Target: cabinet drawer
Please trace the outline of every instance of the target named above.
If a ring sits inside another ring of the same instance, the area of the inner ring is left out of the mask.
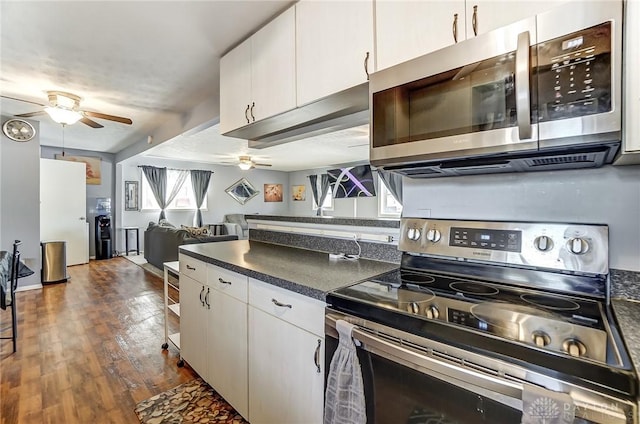
[[[324,337],[324,313],[325,303],[315,299],[250,278],[249,281],[249,304],[283,320],[308,331],[320,337]]]
[[[185,275],[197,281],[202,283],[206,283],[207,279],[207,264],[199,260],[193,258],[189,256],[183,254],[179,254],[179,269],[181,275]]]
[[[225,269],[214,265],[208,264],[207,267],[207,283],[210,287],[220,291],[245,303],[247,303],[248,297],[248,277]]]

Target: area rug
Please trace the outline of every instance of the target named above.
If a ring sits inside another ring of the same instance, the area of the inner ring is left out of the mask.
[[[234,408],[230,405],[202,379],[198,378],[136,404],[135,412],[142,424],[184,424],[199,423],[222,424],[248,424]]]

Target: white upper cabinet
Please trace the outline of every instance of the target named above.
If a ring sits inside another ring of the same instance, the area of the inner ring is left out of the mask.
[[[296,73],[295,65],[295,8],[291,7],[252,36],[251,72],[252,104],[253,110],[251,116],[252,121],[266,118],[291,109],[295,107],[296,95],[295,77]]]
[[[466,34],[468,38],[508,25],[512,23],[535,15],[550,9],[560,4],[568,2],[565,0],[527,1],[522,0],[475,0],[466,2]]]
[[[626,1],[625,18],[628,24],[624,26],[624,53],[623,60],[624,114],[622,154],[616,161],[617,165],[640,164],[640,79],[638,75],[640,71],[640,24],[640,1]]]
[[[249,113],[251,98],[251,39],[248,39],[221,58],[220,63],[220,129],[221,133],[225,133],[233,129],[241,127],[250,123]]]
[[[223,134],[229,131],[294,108],[296,100],[295,81],[295,7],[291,7],[265,26],[244,42],[221,58],[220,65],[220,127]]]
[[[334,2],[311,0],[301,0],[296,6],[296,23],[297,105],[299,106],[360,84],[366,82],[368,78],[367,72],[374,72],[373,21],[373,1]]]
[[[465,39],[465,0],[398,1],[394,0],[377,0],[375,4],[376,11],[375,15],[377,55],[377,70],[381,70],[450,45]]]

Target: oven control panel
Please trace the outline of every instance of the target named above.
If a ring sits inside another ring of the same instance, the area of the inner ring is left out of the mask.
[[[513,231],[486,229],[470,228],[452,227],[450,233],[449,246],[455,246],[473,248],[519,252],[521,251],[522,237],[521,231]]]
[[[608,225],[523,222],[443,220],[427,218],[403,218],[401,221],[399,250],[407,253],[486,262],[590,274],[608,275]]]

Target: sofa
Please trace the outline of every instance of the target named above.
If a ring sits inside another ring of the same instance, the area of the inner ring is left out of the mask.
[[[223,224],[225,228],[226,234],[231,235],[237,235],[239,239],[249,239],[249,227],[244,215],[245,214],[228,214],[224,216],[224,220]]]
[[[202,234],[203,235],[196,235],[184,228],[177,228],[169,224],[164,223],[158,224],[150,222],[148,227],[144,233],[144,258],[151,264],[163,270],[163,263],[178,260],[178,248],[180,245],[202,243],[225,241],[238,239],[238,235],[220,235],[214,236]]]

